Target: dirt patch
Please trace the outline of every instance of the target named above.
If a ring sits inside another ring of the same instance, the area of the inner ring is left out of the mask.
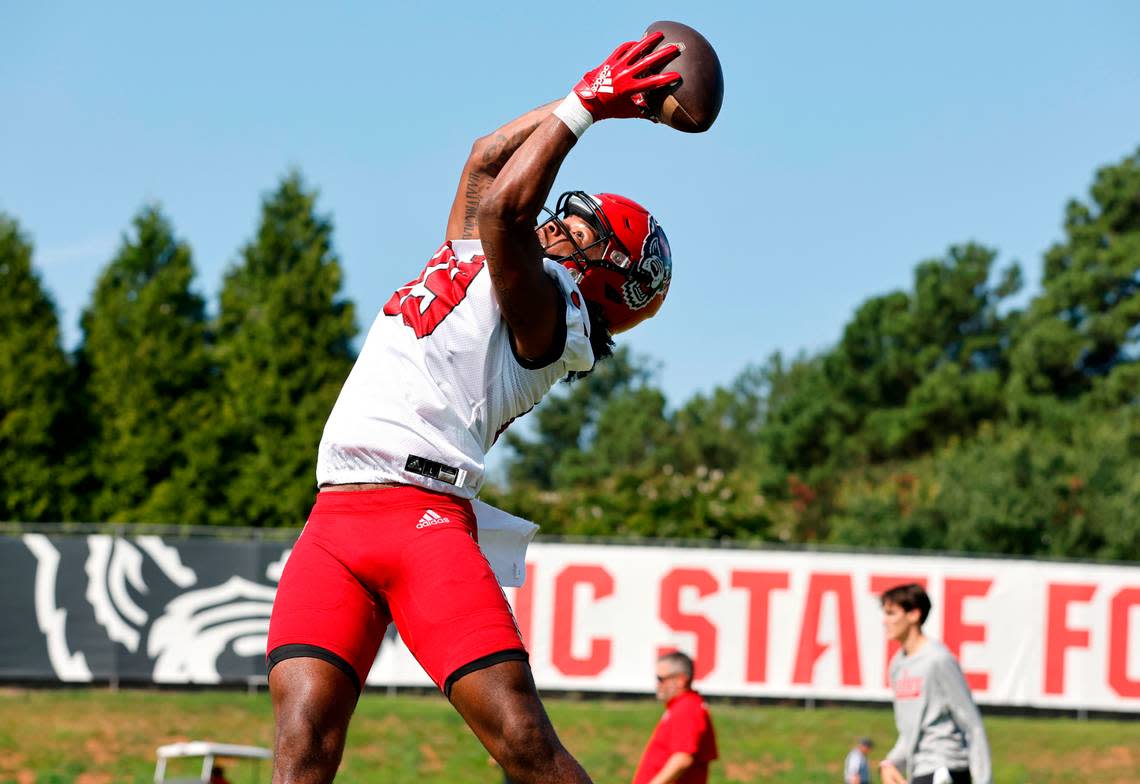
[[[746,782],[755,781],[793,770],[795,764],[790,760],[778,760],[766,753],[761,759],[738,761],[725,760],[724,767],[726,778],[730,781],[737,781]]]
[[[11,772],[20,769],[23,765],[27,755],[16,752],[0,752],[0,772]]]
[[[371,731],[382,732],[402,728],[406,725],[406,720],[399,716],[392,714],[388,714],[381,717],[369,717],[365,720]]]
[[[84,741],[84,749],[93,764],[97,766],[101,766],[112,762],[119,756],[114,739],[106,729],[100,733],[103,737],[91,737]]]
[[[76,779],[74,784],[110,784],[112,777],[109,773],[86,772],[80,774]]]
[[[1106,748],[1071,749],[1061,753],[1044,750],[1037,750],[1031,758],[1021,760],[1029,772],[1053,772],[1060,769],[1080,771],[1088,776],[1088,780],[1095,780],[1100,784],[1135,784],[1140,778],[1140,755],[1128,746],[1113,746]]]
[[[1134,750],[1125,746],[1116,746],[1108,748],[1107,756],[1116,761],[1116,763],[1122,766],[1134,766],[1136,762]]]
[[[770,776],[780,773],[785,773],[793,770],[795,766],[791,760],[778,760],[767,754],[766,753],[760,763],[760,770],[763,775]]]
[[[441,772],[445,767],[439,755],[432,746],[426,743],[421,743],[418,748],[421,758],[419,769],[421,773],[432,774]]]
[[[726,762],[724,766],[725,776],[728,781],[733,782],[747,782],[756,781],[759,777],[761,767],[758,762],[751,761],[742,763],[734,762]]]
[[[645,744],[639,742],[640,739],[635,740],[627,739],[622,739],[615,742],[611,740],[609,744],[615,754],[621,757],[636,760],[640,758],[645,748]]]

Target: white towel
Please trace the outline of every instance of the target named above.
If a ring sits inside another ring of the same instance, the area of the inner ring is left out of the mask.
[[[527,547],[540,527],[527,520],[510,514],[474,498],[471,503],[476,516],[478,531],[478,542],[500,585],[504,587],[518,587],[524,585],[526,574],[525,556]]]

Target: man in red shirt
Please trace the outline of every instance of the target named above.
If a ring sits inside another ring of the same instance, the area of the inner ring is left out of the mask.
[[[659,657],[656,667],[657,679],[657,698],[666,703],[666,709],[644,751],[633,780],[633,784],[666,784],[673,781],[682,784],[707,784],[709,762],[718,757],[714,728],[704,700],[691,686],[693,677],[693,663],[690,657],[678,650]]]

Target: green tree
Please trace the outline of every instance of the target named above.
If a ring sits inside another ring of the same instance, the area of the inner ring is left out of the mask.
[[[217,440],[219,458],[227,465],[226,518],[217,522],[263,526],[301,524],[314,497],[316,452],[323,426],[355,358],[351,343],[356,332],[353,304],[339,297],[342,272],[333,248],[333,221],[315,211],[317,194],[306,187],[299,173],[290,173],[262,203],[260,224],[255,238],[243,248],[240,263],[227,272],[222,290],[217,332],[217,356],[224,387],[223,425]]]
[[[581,451],[594,433],[601,412],[608,400],[621,392],[642,387],[648,383],[655,369],[646,359],[634,356],[626,347],[618,347],[612,356],[598,363],[592,373],[586,377],[563,385],[545,398],[531,415],[512,427],[505,435],[505,443],[513,452],[507,469],[512,485],[527,485],[548,491],[556,485],[555,476],[563,465],[578,464]]]
[[[854,431],[858,423],[859,401],[847,398],[829,376],[829,367],[838,364],[831,353],[813,357],[798,357],[785,367],[779,355],[775,358],[775,375],[764,428],[761,435],[773,463],[790,471],[802,472],[844,463],[847,456],[855,451],[849,444],[848,434]]]
[[[762,473],[766,465],[766,454],[760,437],[767,420],[767,414],[774,383],[782,372],[782,359],[776,354],[764,366],[748,366],[726,387],[717,387],[707,394],[697,394],[676,411],[672,418],[676,465],[684,470],[694,470],[702,464],[711,470],[749,470]]]
[[[546,533],[704,538],[763,536],[769,522],[758,487],[763,462],[755,436],[761,421],[768,382],[765,369],[748,368],[730,385],[693,398],[679,412],[669,413],[663,393],[649,382],[649,368],[643,365],[640,374],[625,353],[615,373],[596,388],[584,415],[569,420],[575,427],[549,472],[550,485],[514,481],[508,490],[488,486],[484,498],[540,523]],[[536,450],[534,458],[537,465],[542,453]],[[587,394],[581,389],[580,405]]]
[[[867,300],[857,310],[836,348],[812,362],[802,362],[783,383],[796,391],[782,393],[770,413],[772,428],[768,435],[775,458],[794,471],[829,465],[843,465],[919,454],[950,437],[966,435],[980,422],[1002,415],[1010,328],[1018,315],[1001,315],[1000,304],[1020,287],[1020,269],[1013,265],[993,284],[989,283],[996,252],[975,244],[952,246],[943,258],[924,261],[916,267],[914,292],[895,292]]]
[[[1065,212],[1065,240],[1053,246],[1046,254],[1041,294],[1034,300],[1017,335],[1014,351],[1014,404],[1019,412],[1039,410],[1052,399],[1071,400],[1088,393],[1099,381],[1116,388],[1116,402],[1136,402],[1140,393],[1140,373],[1136,372],[1140,356],[1140,150],[1118,164],[1099,169],[1091,188],[1091,204],[1070,200]]]
[[[904,378],[891,379],[905,398],[902,402],[871,413],[867,419],[864,439],[873,458],[922,453],[950,437],[970,434],[977,423],[1004,415],[1004,386],[1008,373],[1009,326],[1017,318],[998,315],[1001,302],[1020,288],[1020,270],[1016,265],[1006,270],[996,286],[988,285],[997,252],[974,244],[952,247],[945,258],[922,262],[915,271],[915,288],[905,323],[913,330],[903,345],[912,352]]]
[[[1133,560],[1140,558],[1140,527],[1136,526],[1135,510],[1140,500],[1140,415],[1131,406],[1108,412],[1092,412],[1079,418],[1070,432],[1058,432],[1047,424],[983,426],[976,436],[911,461],[847,472],[836,494],[829,541],[852,545],[1001,553],[1009,555],[1098,558]]]
[[[83,338],[78,358],[86,380],[85,391],[95,432],[89,463],[98,486],[91,510],[97,520],[174,523],[190,522],[180,512],[189,492],[181,473],[187,465],[185,439],[188,431],[197,426],[209,384],[206,322],[203,299],[190,288],[195,274],[189,245],[177,239],[170,223],[156,206],[142,208],[112,261],[98,278],[91,304],[82,315]]]
[[[521,446],[509,489],[487,487],[488,498],[542,524],[546,533],[754,539],[1094,558],[1140,559],[1140,532],[1134,511],[1140,503],[1140,234],[1140,155],[1098,173],[1091,206],[1069,205],[1066,240],[1047,254],[1045,291],[1024,311],[1008,308],[1008,299],[1022,284],[1018,266],[995,271],[997,252],[972,242],[916,265],[913,288],[867,299],[854,313],[836,346],[816,356],[772,357],[766,365],[748,370],[731,385],[696,395],[672,412],[648,376],[622,373],[573,399],[561,397],[530,439],[518,434],[511,441]]]
[[[0,299],[0,519],[34,522],[75,518],[83,510],[79,493],[77,450],[82,448],[82,422],[76,416],[74,370],[60,344],[60,333],[56,309],[32,266],[32,247],[14,219],[0,213],[0,287],[5,293]]]

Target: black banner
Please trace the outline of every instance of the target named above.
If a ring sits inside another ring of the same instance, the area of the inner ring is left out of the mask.
[[[67,535],[28,533],[0,537],[0,616],[5,620],[0,642],[0,681],[145,682],[164,684],[248,683],[265,677],[265,641],[276,586],[293,541],[260,541],[160,536]]]

